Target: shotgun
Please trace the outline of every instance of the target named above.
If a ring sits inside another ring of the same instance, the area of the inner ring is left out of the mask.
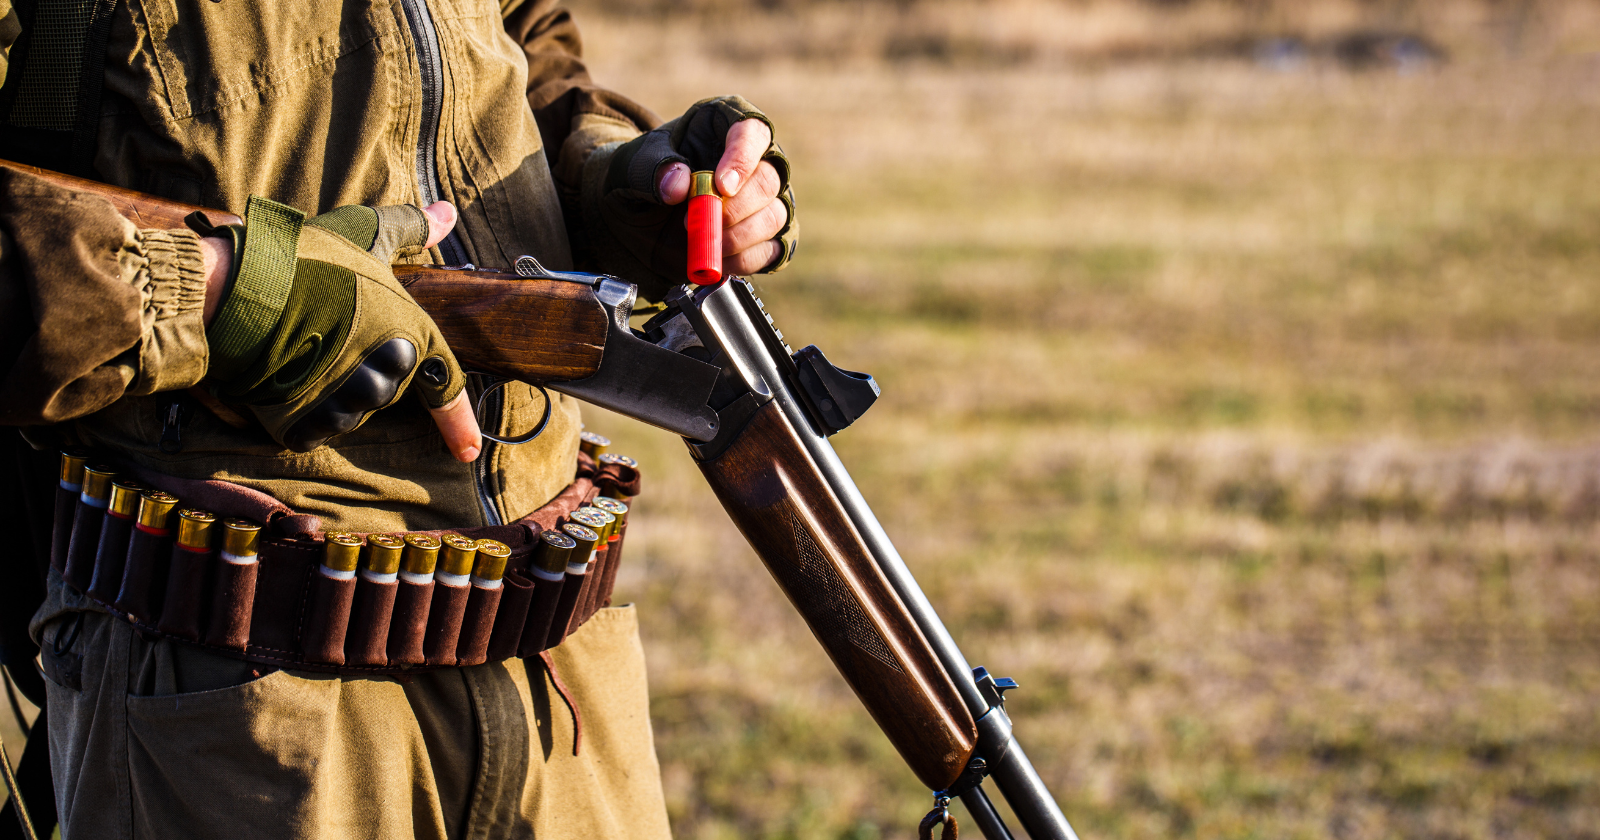
[[[710,286],[681,286],[667,296],[664,307],[638,329],[630,327],[637,287],[611,276],[548,270],[532,257],[520,257],[513,269],[394,265],[395,275],[436,323],[464,369],[555,390],[681,435],[714,493],[874,719],[921,782],[934,792],[935,807],[921,827],[925,837],[940,823],[953,827],[947,804],[959,796],[989,840],[1012,837],[984,791],[990,779],[1034,840],[1076,840],[1076,835],[1014,736],[1003,694],[1017,685],[969,665],[827,440],[860,417],[880,393],[872,377],[833,366],[814,345],[792,352],[747,281],[733,276]],[[0,167],[20,170],[73,190],[100,194],[139,227],[177,229],[192,212],[203,211],[213,224],[239,223],[236,216],[0,160]]]

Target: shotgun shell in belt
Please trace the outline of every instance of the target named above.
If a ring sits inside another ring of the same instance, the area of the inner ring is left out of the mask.
[[[593,432],[585,431],[580,434],[580,450],[594,458],[598,458],[605,453],[611,443],[610,439]]]
[[[716,192],[713,181],[714,173],[710,171],[693,172],[686,218],[687,242],[687,277],[697,285],[711,285],[722,280],[723,199]]]
[[[402,550],[405,544],[401,538],[387,534],[369,534],[366,539],[367,549],[365,563],[365,568],[372,573],[380,575],[391,575],[397,573],[400,567]]]
[[[510,548],[497,540],[481,539],[476,542],[477,555],[473,573],[474,579],[489,582],[502,580],[510,555]]]
[[[441,545],[439,540],[431,536],[423,534],[409,534],[404,537],[405,546],[400,570],[411,574],[422,575],[432,575],[435,569],[438,553]]]
[[[210,549],[213,529],[216,523],[216,515],[210,512],[196,509],[183,509],[178,511],[178,532],[176,541],[180,545],[195,551],[205,551]]]
[[[561,530],[576,543],[575,548],[568,560],[569,564],[573,562],[589,562],[589,555],[600,541],[599,535],[593,530],[576,522],[570,522],[561,526]]]
[[[628,505],[614,498],[602,496],[596,498],[592,505],[611,514],[617,518],[616,530],[620,530],[621,526],[626,520],[629,510]]]
[[[81,498],[84,502],[98,508],[106,508],[109,504],[112,483],[116,474],[114,468],[106,465],[89,465],[84,468],[84,477],[82,485]]]
[[[138,523],[136,527],[159,536],[164,536],[168,530],[170,514],[179,502],[177,497],[159,490],[146,490],[141,495],[138,516]]]
[[[353,574],[359,564],[360,553],[363,542],[361,538],[353,534],[341,532],[329,532],[325,536],[322,566],[326,570],[345,575]]]
[[[636,461],[630,457],[618,454],[607,453],[599,457],[597,461],[600,466],[615,464],[633,469],[637,469],[638,465]],[[621,494],[612,489],[614,497],[621,501],[628,502],[630,497]]]
[[[144,485],[130,479],[118,479],[113,482],[108,513],[123,518],[131,519],[137,516],[143,491],[147,489]]]
[[[62,488],[74,492],[81,492],[84,476],[84,471],[90,457],[90,450],[80,447],[72,447],[61,450],[59,481]]]
[[[222,551],[223,559],[235,563],[251,563],[256,561],[260,534],[262,526],[251,520],[240,518],[228,518],[223,521],[223,544]]]
[[[534,567],[550,575],[560,575],[564,574],[567,563],[577,545],[574,539],[566,533],[556,530],[549,530],[540,532],[539,541],[533,560]]]
[[[606,516],[604,512],[592,506],[586,505],[569,514],[569,519],[599,532],[603,530],[606,524]]]
[[[446,534],[441,538],[443,545],[438,572],[456,576],[465,576],[470,574],[473,568],[476,554],[476,544],[474,540],[457,534]]]
[[[612,514],[594,506],[585,506],[575,513],[585,513],[600,523],[599,527],[596,527],[586,520],[578,519],[581,523],[596,530],[599,535],[602,544],[608,541],[616,533],[617,517]],[[575,514],[573,519],[577,519]]]

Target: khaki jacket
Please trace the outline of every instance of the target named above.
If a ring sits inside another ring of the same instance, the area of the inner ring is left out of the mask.
[[[452,202],[461,210],[456,234],[418,262],[507,266],[526,252],[552,268],[596,268],[606,260],[584,247],[579,187],[585,161],[659,122],[648,110],[592,84],[581,60],[581,40],[568,14],[553,0],[357,0],[260,3],[243,0],[127,0],[116,4],[107,44],[95,166],[101,181],[208,206],[240,211],[253,193],[317,214],[341,205]],[[199,248],[193,234],[138,230],[97,199],[63,192],[26,176],[0,174],[0,424],[18,426],[54,424],[136,466],[186,478],[221,478],[261,490],[333,528],[363,531],[465,527],[515,519],[545,503],[573,478],[580,418],[576,402],[559,395],[549,428],[538,440],[518,447],[489,444],[475,465],[453,461],[419,401],[404,400],[331,444],[305,454],[283,451],[257,427],[232,428],[183,391],[203,381],[207,363]],[[503,409],[484,419],[505,436],[526,432],[542,413],[542,397],[525,386],[510,386]],[[0,0],[0,78],[28,69],[6,63],[18,26],[9,0]]]

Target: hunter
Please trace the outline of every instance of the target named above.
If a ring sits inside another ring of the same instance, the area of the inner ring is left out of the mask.
[[[6,424],[8,500],[25,497],[63,446],[86,445],[118,467],[293,513],[281,521],[358,534],[477,529],[516,523],[558,498],[580,475],[580,405],[551,393],[548,428],[530,443],[509,447],[479,435],[520,436],[546,412],[545,396],[525,386],[502,387],[478,417],[470,399],[488,384],[460,368],[431,319],[394,282],[390,262],[508,266],[525,253],[551,268],[615,273],[655,298],[684,280],[683,206],[694,170],[712,170],[725,206],[724,265],[730,274],[776,271],[793,257],[797,233],[788,167],[764,113],[736,95],[704,100],[671,122],[590,80],[573,19],[555,0],[416,0],[268,3],[245,0],[0,0],[0,157],[246,216],[243,226],[194,221],[191,230],[140,229],[99,197],[64,190],[21,172],[0,170],[0,424]],[[31,641],[42,648],[49,761],[62,837],[664,838],[670,833],[650,728],[643,656],[632,608],[602,609],[545,657],[386,673],[310,673],[185,642],[133,625],[47,565],[48,545],[17,538],[4,560],[8,610],[32,596]],[[32,649],[14,613],[5,619],[7,666],[32,669]],[[38,533],[21,502],[4,510],[8,533]]]

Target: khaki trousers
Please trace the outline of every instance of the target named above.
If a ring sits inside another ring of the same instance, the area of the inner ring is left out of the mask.
[[[574,718],[541,662],[517,660],[389,678],[345,678],[287,671],[260,672],[259,667],[172,642],[148,640],[53,579],[49,599],[34,620],[40,643],[83,656],[81,689],[48,685],[51,758],[64,840],[146,838],[660,838],[670,837],[651,729],[643,657],[632,607],[604,610],[552,652],[557,671],[582,715],[582,750],[574,756]]]

